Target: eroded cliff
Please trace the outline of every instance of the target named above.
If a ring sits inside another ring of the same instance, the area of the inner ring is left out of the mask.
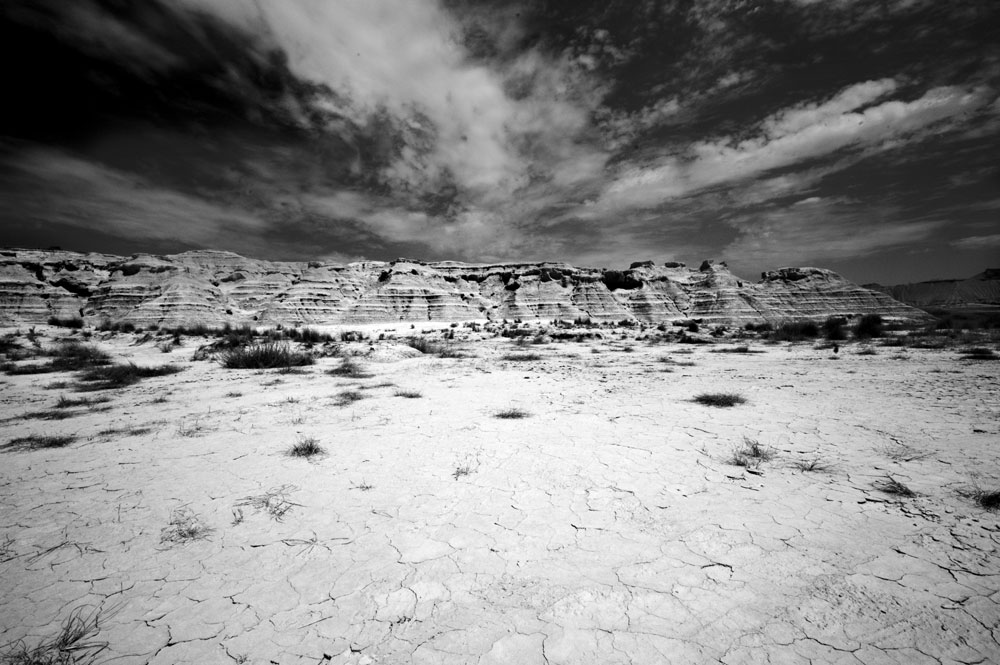
[[[817,268],[785,268],[763,274],[759,282],[747,282],[733,275],[725,265],[705,261],[697,270],[678,263],[637,262],[624,271],[576,267],[561,263],[521,264],[473,264],[406,260],[341,264],[317,262],[272,262],[245,258],[229,252],[197,251],[165,256],[139,255],[124,257],[103,254],[13,249],[0,251],[0,324],[44,323],[50,317],[82,317],[89,323],[126,322],[141,326],[250,324],[321,325],[392,321],[550,318],[653,322],[694,318],[710,323],[739,324],[747,322],[796,320],[871,313],[916,321],[930,318],[923,312],[898,302],[885,294],[858,286],[830,271]]]

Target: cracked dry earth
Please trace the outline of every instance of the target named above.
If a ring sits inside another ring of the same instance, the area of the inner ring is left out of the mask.
[[[541,361],[508,361],[509,340],[487,340],[468,346],[471,359],[398,358],[382,352],[363,364],[375,377],[355,381],[324,373],[340,361],[325,358],[299,375],[223,369],[213,362],[191,362],[188,346],[166,355],[119,337],[99,343],[117,356],[145,364],[180,363],[185,371],[111,394],[111,402],[62,421],[20,417],[51,406],[64,391],[45,388],[68,375],[5,377],[0,442],[31,434],[75,434],[69,447],[1,453],[0,644],[46,640],[75,607],[101,608],[102,663],[602,663],[1000,663],[1000,519],[963,495],[972,487],[1000,487],[996,445],[1000,423],[1000,363],[958,361],[956,353],[935,349],[862,356],[852,344],[835,357],[809,346],[760,346],[761,354],[679,353],[677,347],[601,341],[531,347]],[[729,463],[746,436],[776,453],[750,469]],[[728,410],[695,404],[693,395],[717,391],[741,393],[748,402]],[[285,454],[301,437],[314,437],[327,453],[310,461]],[[907,499],[875,489],[889,475],[917,494]],[[186,539],[170,521],[180,514],[207,529]],[[513,407],[529,413],[524,419],[497,419],[494,413]],[[364,398],[345,404],[338,393],[355,389]],[[803,472],[796,464],[814,460],[829,466]],[[659,362],[663,356],[695,365]]]

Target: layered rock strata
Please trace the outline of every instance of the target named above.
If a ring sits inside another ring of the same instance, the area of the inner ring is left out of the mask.
[[[89,324],[125,322],[138,326],[223,325],[324,325],[403,321],[453,321],[477,319],[590,319],[596,321],[633,321],[653,323],[683,319],[730,325],[764,321],[777,322],[874,313],[893,318],[915,321],[928,320],[926,313],[902,304],[885,294],[858,286],[830,271],[817,268],[785,268],[763,274],[760,281],[751,283],[733,275],[723,263],[705,262],[696,270],[679,263],[636,262],[624,271],[575,267],[564,263],[514,264],[431,263],[405,259],[389,262],[360,262],[352,264],[277,262],[248,259],[229,252],[196,251],[166,256],[138,255],[123,257],[103,254],[14,249],[0,251],[0,324],[42,324],[52,317],[82,317]]]

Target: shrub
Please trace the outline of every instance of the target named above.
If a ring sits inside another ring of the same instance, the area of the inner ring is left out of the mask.
[[[0,449],[15,451],[33,450],[51,448],[61,448],[67,446],[75,440],[76,436],[49,436],[31,435],[31,436],[15,438],[0,447]]]
[[[854,328],[854,336],[859,339],[864,339],[877,338],[882,336],[884,331],[884,322],[881,316],[877,314],[865,314]]]
[[[807,321],[803,322],[787,322],[783,323],[769,335],[769,338],[778,341],[801,341],[815,338],[819,336],[820,332],[819,327],[815,322]]]
[[[127,322],[111,322],[107,320],[103,320],[97,327],[97,331],[108,332],[114,332],[131,333],[136,331],[136,327],[133,323]]]
[[[394,394],[396,396],[411,399],[421,398],[422,394],[420,392],[411,390],[397,390]]]
[[[702,393],[693,398],[693,401],[699,404],[718,407],[731,407],[736,405],[745,403],[746,399],[741,395],[733,393]]]
[[[521,354],[507,354],[501,357],[501,360],[516,362],[520,362],[537,361],[542,359],[541,355],[533,353],[525,353]]]
[[[327,371],[328,375],[341,376],[358,379],[372,378],[374,375],[364,370],[364,368],[354,360],[350,358],[344,358],[339,367],[333,368]]]
[[[974,347],[961,350],[962,359],[969,360],[997,360],[1000,356],[991,349],[984,347]]]
[[[94,391],[127,387],[136,383],[145,378],[169,375],[183,370],[179,367],[170,364],[154,367],[141,367],[132,363],[93,368],[83,373],[79,378],[81,385],[76,386],[79,391]]]
[[[269,342],[252,346],[238,347],[220,354],[219,360],[224,368],[231,369],[266,369],[310,365],[315,363],[315,359],[309,354],[305,353],[293,352],[287,344]]]
[[[848,339],[846,330],[847,320],[842,317],[829,317],[824,322],[822,326],[823,336],[830,341],[840,341]]]
[[[302,437],[299,441],[292,446],[288,451],[289,455],[295,457],[311,458],[318,455],[324,454],[325,450],[320,446],[317,439],[313,437]]]
[[[345,406],[361,400],[366,397],[363,393],[356,391],[342,391],[337,396],[335,403],[338,406]]]
[[[973,497],[980,506],[989,510],[1000,510],[1000,490],[984,491],[986,490],[978,490],[974,493]]]
[[[743,354],[764,353],[764,351],[759,349],[752,349],[746,345],[738,345],[740,346],[726,347],[722,347],[711,349],[710,352],[715,353],[736,353]]]
[[[161,531],[161,543],[183,543],[207,538],[213,530],[202,522],[199,516],[186,508],[181,508],[174,511],[171,515],[169,525]]]
[[[529,413],[520,409],[514,408],[508,408],[495,413],[494,417],[501,419],[521,419],[529,417]]]
[[[63,318],[61,317],[53,316],[48,319],[47,324],[53,326],[77,329],[82,329],[84,325],[84,320],[80,317],[67,317]]]

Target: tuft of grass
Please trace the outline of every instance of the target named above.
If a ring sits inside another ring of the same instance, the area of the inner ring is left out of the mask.
[[[973,495],[974,500],[982,507],[988,510],[1000,510],[1000,490],[976,490]]]
[[[338,394],[335,403],[338,406],[346,406],[355,402],[365,399],[366,396],[362,393],[358,391],[343,391]]]
[[[110,398],[106,397],[101,397],[89,398],[83,397],[75,399],[63,396],[62,395],[56,405],[56,408],[63,409],[84,406],[89,406],[106,403],[110,401]]]
[[[694,397],[693,401],[702,405],[718,407],[732,407],[746,402],[747,401],[743,396],[733,393],[703,393]]]
[[[49,410],[28,413],[23,416],[26,418],[31,419],[54,420],[61,420],[71,418],[80,415],[81,413],[55,409]]]
[[[1000,359],[1000,355],[991,349],[984,347],[974,347],[964,349],[960,352],[963,360],[996,360]]]
[[[746,345],[738,345],[740,346],[726,347],[720,347],[711,349],[710,352],[715,353],[737,353],[741,354],[764,353],[765,351],[758,349],[752,349]]]
[[[801,471],[806,472],[815,472],[822,473],[830,470],[831,465],[818,459],[813,459],[811,460],[800,460],[795,462],[794,466]]]
[[[30,435],[25,437],[19,437],[11,440],[7,443],[0,446],[0,450],[21,451],[56,448],[66,447],[77,438],[71,435],[55,436]]]
[[[17,375],[36,374],[80,370],[110,364],[111,356],[94,346],[74,342],[63,343],[51,350],[38,353],[52,357],[48,362],[17,366],[12,363],[4,364],[4,371],[10,375]]]
[[[515,362],[530,362],[542,360],[543,357],[539,354],[535,353],[516,353],[512,354],[507,354],[501,357],[501,360]]]
[[[247,496],[241,499],[233,505],[238,508],[244,506],[248,506],[259,512],[263,512],[279,523],[289,511],[294,507],[303,505],[289,501],[288,495],[300,488],[296,486],[287,484],[267,490],[264,494]],[[239,521],[242,521],[242,510],[234,511],[234,516],[239,514]]]
[[[170,375],[180,372],[182,368],[171,364],[152,367],[143,367],[128,363],[93,368],[80,375],[77,390],[83,392],[122,388],[132,385],[146,378]]]
[[[101,609],[90,606],[82,606],[74,609],[62,623],[56,636],[42,641],[34,647],[29,647],[22,640],[7,646],[0,654],[0,661],[5,665],[91,665],[96,662],[97,656],[109,646],[107,642],[99,641],[92,638],[101,630]]]
[[[294,367],[315,364],[315,359],[311,354],[292,351],[286,343],[268,342],[258,345],[237,347],[219,354],[219,360],[223,367],[230,369],[268,369]]]
[[[423,398],[422,394],[418,391],[410,390],[397,390],[394,394],[395,396],[402,397],[410,399]]]
[[[119,435],[130,436],[139,436],[153,431],[152,427],[129,426],[124,428],[110,428],[99,431],[98,436],[110,439]]]
[[[302,437],[299,441],[292,446],[287,452],[288,455],[295,457],[300,457],[308,459],[325,453],[325,449],[319,445],[318,440],[314,437]]]
[[[199,516],[186,507],[182,507],[173,511],[171,515],[169,525],[161,530],[161,543],[184,543],[207,538],[214,530],[204,524]]]
[[[494,417],[501,419],[521,419],[529,417],[530,413],[520,409],[514,408],[508,408],[494,413]]]
[[[680,367],[691,367],[696,365],[695,361],[677,360],[670,357],[662,357],[658,359],[659,362],[673,366]]]
[[[368,372],[356,361],[351,358],[344,358],[338,367],[328,370],[327,373],[334,376],[341,376],[349,378],[360,379],[373,378],[374,374]]]
[[[918,494],[904,484],[888,475],[884,478],[872,484],[874,488],[884,493],[896,496],[909,497],[914,497]]]
[[[730,459],[730,464],[747,468],[756,468],[762,462],[770,461],[774,458],[775,454],[773,450],[762,445],[756,440],[748,437],[744,437],[742,446],[735,448]]]

